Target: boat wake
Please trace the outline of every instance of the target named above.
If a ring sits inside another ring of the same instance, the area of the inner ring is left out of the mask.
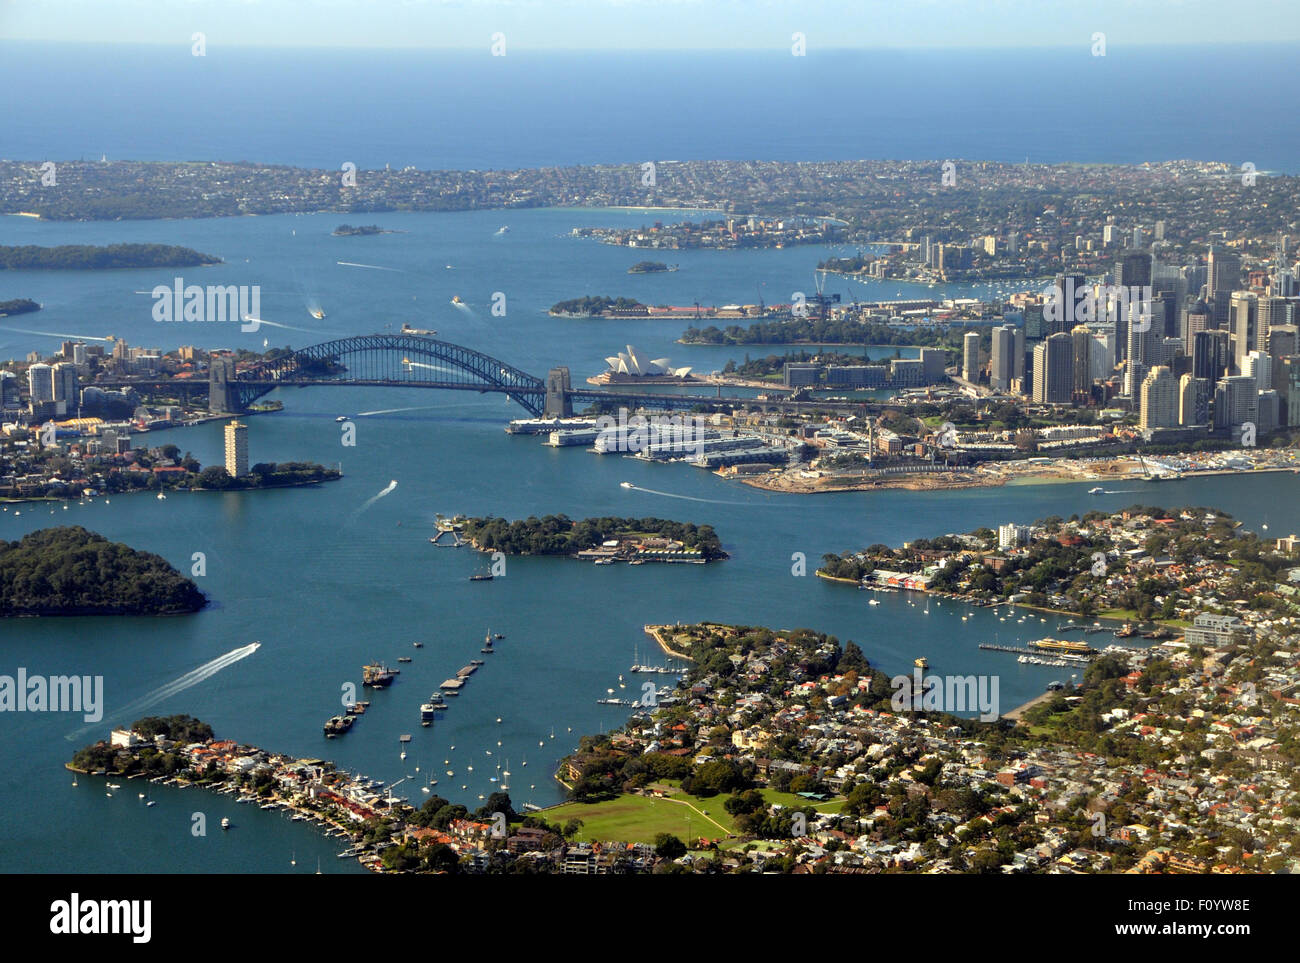
[[[404,407],[363,412],[358,412],[356,417],[363,417],[414,411],[431,410],[441,408],[446,406],[431,405],[427,406]]]
[[[299,331],[309,333],[314,333],[312,329],[308,329],[267,320],[262,318],[257,318],[250,315],[245,315],[241,320],[247,324],[266,325],[284,329]]]
[[[75,334],[71,334],[6,327],[2,327],[0,330],[25,334],[79,340],[86,340],[102,342],[107,342],[113,339],[108,338]]]
[[[383,490],[368,500],[354,512],[354,518],[362,513],[379,500],[395,490],[398,484],[396,480],[392,480]]]
[[[336,261],[337,265],[392,272],[403,273],[402,269],[382,266],[372,265],[355,262],[341,261]]]
[[[260,648],[261,642],[254,642],[233,650],[206,663],[123,707],[111,715],[106,715],[104,719],[67,735],[65,739],[72,741],[95,729],[102,729],[110,718],[133,722],[145,710],[162,701],[202,682],[226,668],[253,654]]]
[[[650,489],[634,485],[628,482],[622,482],[620,487],[630,490],[672,498],[712,504],[726,505],[749,506],[750,503],[696,497]]]

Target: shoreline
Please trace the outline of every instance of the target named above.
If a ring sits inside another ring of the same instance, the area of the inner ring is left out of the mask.
[[[661,630],[669,628],[671,626],[646,624],[648,625],[643,626],[643,631],[652,637],[664,652],[670,656],[676,658],[689,662],[694,663],[694,660],[689,656],[676,651],[667,643],[663,639],[660,633]]]

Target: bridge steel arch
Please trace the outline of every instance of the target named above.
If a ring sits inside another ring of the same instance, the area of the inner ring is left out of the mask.
[[[469,348],[425,336],[405,334],[376,334],[346,337],[305,348],[279,358],[268,360],[221,378],[215,371],[210,382],[216,391],[219,382],[225,381],[225,410],[244,410],[253,400],[283,385],[334,384],[420,387],[503,392],[536,417],[547,413],[547,383],[503,361]]]

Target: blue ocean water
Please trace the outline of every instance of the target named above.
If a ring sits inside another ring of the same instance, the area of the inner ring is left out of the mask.
[[[487,51],[225,48],[210,42],[205,57],[193,57],[187,42],[168,47],[0,42],[0,84],[19,95],[7,98],[1,156],[18,159],[243,160],[336,169],[347,160],[362,167],[509,168],[676,159],[746,159],[959,158],[1003,161],[1132,163],[1189,158],[1254,163],[1259,170],[1300,170],[1300,133],[1290,117],[1294,47],[1264,44],[1245,46],[1109,46],[1105,57],[1093,57],[1088,46],[1018,50],[812,50],[803,58],[775,52],[513,52],[494,58]],[[1252,122],[1243,122],[1242,106],[1248,95]]]

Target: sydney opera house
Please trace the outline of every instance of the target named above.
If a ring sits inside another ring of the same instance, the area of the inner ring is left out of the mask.
[[[677,383],[693,380],[690,367],[671,368],[668,358],[644,360],[631,345],[627,345],[625,351],[605,359],[609,366],[608,371],[588,380],[591,384],[648,384]]]

